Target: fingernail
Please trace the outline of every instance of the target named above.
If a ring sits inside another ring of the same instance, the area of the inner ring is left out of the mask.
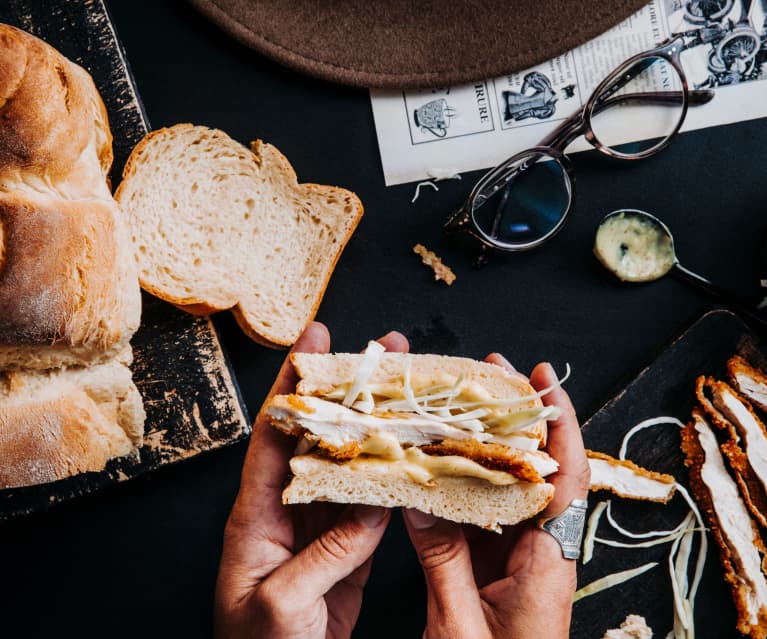
[[[495,352],[497,353],[493,353],[494,358],[502,365],[506,366],[513,371],[517,372],[515,368],[502,354]]]
[[[381,524],[387,513],[387,509],[379,506],[359,505],[355,507],[354,518],[368,528],[376,528]]]
[[[413,527],[413,528],[421,530],[433,527],[438,522],[437,518],[430,514],[414,509],[405,509],[405,514],[408,520]]]

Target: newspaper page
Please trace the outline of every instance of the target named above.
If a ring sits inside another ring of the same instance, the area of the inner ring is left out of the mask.
[[[460,86],[408,91],[372,90],[370,94],[386,185],[446,177],[467,171],[491,167],[518,152],[537,144],[560,123],[584,105],[594,89],[614,68],[633,55],[649,49],[678,33],[684,40],[681,62],[690,88],[714,88],[716,96],[707,104],[689,108],[682,130],[692,130],[767,116],[767,0],[655,0],[615,28],[575,49],[525,71]],[[643,139],[641,123],[625,122],[626,143]],[[582,136],[567,148],[568,153],[592,148]]]

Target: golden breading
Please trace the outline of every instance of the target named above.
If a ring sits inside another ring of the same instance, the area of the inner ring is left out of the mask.
[[[436,254],[420,244],[416,244],[413,248],[413,252],[420,256],[423,264],[431,268],[434,272],[435,280],[443,280],[449,286],[455,281],[456,276],[450,267],[444,264]]]
[[[423,452],[430,455],[441,456],[454,455],[464,457],[473,461],[488,469],[506,472],[520,479],[540,484],[544,480],[528,461],[521,459],[518,453],[504,445],[491,443],[481,443],[474,440],[456,440],[448,439],[438,443],[426,445],[419,447]],[[349,461],[361,455],[361,449],[358,443],[350,442],[341,447],[336,447],[317,439],[318,443],[315,452],[323,457],[339,462]]]
[[[592,475],[590,490],[606,490],[625,498],[660,502],[667,503],[673,496],[675,492],[675,478],[671,475],[649,470],[640,466],[629,460],[620,460],[601,452],[587,449],[586,453],[588,460],[600,460],[606,462],[612,473],[616,473],[620,469],[625,469],[636,477],[634,492],[627,490],[627,483],[622,484],[611,477],[597,476],[595,468],[590,461],[589,463],[592,468]],[[653,483],[658,489],[649,489],[647,481],[642,482],[643,479]],[[642,488],[646,489],[645,493],[640,492]]]
[[[319,439],[316,452],[325,457],[340,462],[349,461],[360,455],[361,451],[359,444],[353,441],[347,443],[343,446],[339,448],[331,445]]]
[[[767,497],[761,482],[754,472],[749,463],[746,455],[738,444],[732,440],[728,440],[719,447],[727,460],[744,500],[752,514],[762,526],[767,527]]]
[[[746,395],[749,400],[763,411],[767,412],[767,376],[760,370],[751,366],[744,358],[737,355],[728,360],[727,368],[730,380],[740,393]]]
[[[440,443],[424,445],[420,447],[424,453],[437,456],[455,455],[467,458],[491,470],[497,470],[507,472],[516,477],[523,480],[541,484],[544,480],[528,461],[522,459],[517,451],[501,444],[491,443],[483,443],[470,439],[462,440],[446,439]]]
[[[693,412],[693,419],[681,432],[681,448],[685,456],[685,464],[689,469],[689,483],[691,492],[709,526],[711,533],[719,548],[720,558],[726,582],[730,585],[734,602],[738,615],[737,630],[753,639],[763,639],[767,633],[767,617],[760,614],[757,623],[752,625],[749,618],[748,602],[751,589],[740,576],[741,569],[739,557],[734,554],[735,549],[731,548],[722,530],[720,521],[714,507],[714,503],[710,490],[703,480],[701,470],[706,457],[695,428],[696,420],[706,421],[701,410],[696,408]],[[751,525],[754,545],[763,559],[767,554],[767,550],[756,526],[752,520]],[[764,571],[764,559],[761,567]]]
[[[706,415],[715,426],[729,438],[719,447],[726,458],[745,501],[752,514],[762,526],[767,527],[767,493],[762,483],[749,462],[747,455],[742,446],[742,440],[735,425],[729,421],[713,403],[709,397],[709,393],[728,392],[741,402],[756,419],[754,412],[747,400],[742,397],[726,383],[718,381],[713,378],[700,376],[696,384],[696,394]]]
[[[737,442],[738,438],[737,432],[732,424],[722,416],[720,412],[713,404],[706,392],[715,388],[715,385],[720,383],[712,377],[699,376],[696,381],[696,386],[695,388],[696,396],[706,414],[708,415],[715,426],[726,433],[729,438]]]

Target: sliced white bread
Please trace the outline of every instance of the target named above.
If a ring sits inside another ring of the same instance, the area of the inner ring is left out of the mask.
[[[114,359],[107,363],[81,368],[58,369],[47,371],[17,371],[0,373],[0,489],[50,482],[83,472],[102,470],[109,459],[129,454],[142,440],[145,415],[140,395],[132,381],[130,371],[125,363]]]
[[[406,475],[392,472],[389,465],[374,463],[353,465],[336,463],[313,455],[303,455],[291,459],[290,466],[294,476],[282,495],[283,503],[288,504],[322,501],[413,508],[456,522],[473,524],[498,532],[503,525],[512,525],[532,517],[544,509],[554,495],[554,485],[547,483],[519,482],[504,486],[493,485],[481,480],[463,477],[440,477],[433,487],[416,483]]]
[[[194,314],[206,314],[231,308],[240,326],[252,339],[269,346],[292,345],[315,315],[337,260],[364,212],[358,197],[349,191],[334,187],[298,183],[295,172],[284,156],[272,146],[256,140],[250,151],[221,131],[186,123],[150,133],[134,150],[126,166],[116,197],[129,219],[142,288]]]

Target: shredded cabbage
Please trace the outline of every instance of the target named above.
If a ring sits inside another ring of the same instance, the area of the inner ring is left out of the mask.
[[[366,349],[352,383],[345,395],[342,404],[347,407],[351,407],[364,387],[380,361],[382,355],[385,351],[385,347],[376,341],[370,340]]]
[[[414,413],[420,416],[437,422],[444,423],[474,434],[488,434],[501,442],[504,438],[513,439],[512,435],[521,435],[532,426],[541,421],[557,419],[562,411],[556,406],[539,407],[508,412],[503,411],[516,405],[525,404],[545,395],[561,384],[570,376],[571,370],[567,364],[565,375],[551,386],[536,393],[512,399],[493,399],[490,394],[475,383],[466,383],[463,374],[456,378],[446,375],[444,381],[420,390],[416,393],[412,377],[412,356],[407,356],[401,385],[394,383],[367,383],[380,361],[385,348],[372,340],[365,351],[353,380],[348,386],[336,388],[322,395],[325,399],[339,401],[345,406],[369,414],[377,411]],[[529,449],[537,449],[539,441],[536,437],[536,444]]]
[[[520,397],[509,399],[490,399],[472,402],[466,402],[461,404],[461,408],[471,408],[476,406],[501,407],[509,407],[529,402],[543,397],[562,385],[571,375],[571,368],[568,362],[566,366],[565,374],[549,387],[535,393]]]
[[[562,412],[560,408],[556,406],[547,406],[539,408],[531,409],[511,413],[491,418],[487,420],[488,426],[487,430],[495,435],[505,436],[530,427],[542,420],[556,420],[561,416]]]
[[[612,513],[611,502],[608,502],[606,515],[609,523],[619,533],[627,537],[635,539],[643,539],[655,537],[663,537],[676,534],[689,527],[685,525],[685,519],[678,526],[671,530],[663,531],[652,531],[641,533],[635,533],[627,530],[618,524],[613,517]]]
[[[619,459],[624,460],[626,459],[626,452],[628,444],[631,439],[637,432],[656,425],[667,424],[672,424],[682,428],[686,425],[676,418],[668,416],[663,416],[645,420],[641,422],[628,431],[624,437],[619,453]]]
[[[603,512],[609,505],[609,501],[603,501],[597,504],[589,518],[583,544],[583,554],[582,563],[585,564],[589,562],[593,556],[594,544],[599,521]]]
[[[673,629],[667,634],[666,639],[694,639],[695,634],[694,621],[694,603],[701,580],[707,552],[706,528],[697,505],[683,486],[675,482],[676,491],[682,495],[690,508],[690,512],[677,527],[669,531],[652,531],[644,533],[634,533],[619,526],[612,516],[610,503],[607,507],[607,519],[611,526],[620,533],[630,538],[655,540],[632,544],[603,539],[596,536],[596,530],[589,540],[592,544],[596,542],[619,547],[637,547],[642,548],[673,541],[668,560],[669,571],[674,599],[674,618]],[[644,420],[629,430],[624,437],[619,453],[619,459],[625,460],[629,442],[636,433],[647,428],[668,423],[684,429],[684,423],[673,417],[663,416]],[[698,555],[692,581],[689,588],[687,571],[695,532],[700,534]],[[693,527],[693,521],[697,522],[697,527]]]
[[[686,528],[676,533],[673,533],[667,536],[641,542],[631,543],[598,537],[594,537],[596,542],[612,547],[623,548],[647,548],[671,542],[677,541],[682,537],[689,532],[698,530],[695,528]]]
[[[658,562],[651,562],[636,568],[614,573],[598,579],[583,587],[576,591],[573,598],[573,603],[587,597],[628,581],[644,573],[658,565]]]

